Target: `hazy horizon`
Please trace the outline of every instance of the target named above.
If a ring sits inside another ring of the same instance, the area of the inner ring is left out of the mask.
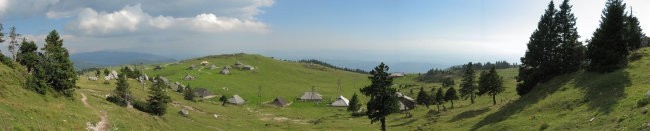
[[[17,32],[41,45],[44,38],[50,30],[55,29],[63,36],[64,44],[72,54],[99,51],[122,51],[147,53],[179,59],[211,55],[244,52],[294,60],[303,59],[316,59],[328,61],[337,65],[353,68],[366,68],[365,64],[359,65],[354,64],[377,62],[395,63],[399,72],[411,72],[404,70],[413,69],[422,72],[423,68],[443,68],[468,62],[481,62],[503,60],[514,63],[519,63],[519,58],[524,54],[529,37],[536,27],[539,19],[549,1],[527,1],[513,0],[493,1],[481,0],[459,1],[452,0],[432,1],[425,0],[407,1],[291,1],[257,0],[181,1],[169,2],[147,1],[92,1],[52,0],[32,0],[28,1],[0,0],[0,20],[4,25],[6,33],[11,26],[16,26]],[[591,38],[591,34],[598,26],[605,0],[572,0],[573,10],[577,18],[577,26],[581,41]],[[627,5],[633,9],[633,14],[639,18],[642,28],[649,31],[650,1],[638,0],[626,0]],[[0,48],[6,54],[6,42]],[[408,67],[408,63],[417,64],[417,67]],[[561,1],[553,0],[558,6]]]

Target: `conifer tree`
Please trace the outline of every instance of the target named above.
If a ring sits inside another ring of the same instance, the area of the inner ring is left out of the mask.
[[[44,66],[46,74],[48,75],[46,82],[57,91],[68,97],[71,97],[75,88],[77,78],[72,61],[69,58],[69,54],[67,49],[63,47],[63,41],[60,37],[56,30],[52,30],[48,35],[45,40],[45,45],[42,49],[44,52],[45,57],[43,65],[44,64],[48,66]]]
[[[608,0],[605,8],[602,12],[600,27],[594,32],[591,41],[587,47],[588,49],[586,53],[589,64],[587,69],[590,71],[599,72],[610,72],[626,66],[628,62],[627,57],[629,54],[629,43],[628,36],[626,36],[625,23],[627,18],[625,14],[625,4],[620,0]]]
[[[154,82],[151,88],[150,88],[148,101],[150,113],[160,116],[164,115],[166,112],[167,107],[167,103],[171,102],[171,100],[164,90],[165,86],[165,85],[162,81],[159,76],[155,77],[156,80],[157,78],[157,82]]]
[[[637,17],[633,14],[632,10],[630,11],[630,15],[626,17],[626,35],[628,38],[629,47],[628,45],[629,51],[633,51],[640,48],[641,47],[642,39],[646,37],[642,30],[641,26],[640,28],[640,23]]]
[[[432,100],[429,100],[429,95],[424,91],[423,87],[421,87],[419,92],[418,93],[416,100],[417,104],[424,105],[428,108],[429,108],[430,102]]]
[[[365,95],[371,97],[367,104],[367,114],[372,123],[379,121],[381,124],[381,130],[384,131],[386,130],[386,124],[385,122],[386,116],[399,110],[398,100],[396,94],[396,89],[392,88],[393,79],[389,75],[387,72],[390,68],[382,62],[379,66],[375,67],[370,73],[369,79],[371,80],[371,85],[365,87],[360,90]]]
[[[129,89],[130,88],[128,83],[127,80],[126,75],[122,74],[124,75],[120,75],[117,79],[116,87],[113,93],[115,93],[114,99],[116,99],[116,102],[121,106],[127,106],[131,101],[131,93]]]
[[[497,74],[495,67],[492,67],[488,73],[483,72],[480,78],[479,83],[479,93],[477,94],[482,95],[487,94],[491,96],[492,96],[493,101],[493,105],[496,105],[496,95],[504,91],[505,89],[503,86],[503,78]]]
[[[438,106],[442,105],[444,111],[445,109],[446,111],[446,108],[443,103],[445,102],[445,95],[442,88],[439,88],[436,93],[435,96],[435,101]],[[439,112],[439,107],[438,110]]]
[[[193,90],[190,86],[189,84],[183,91],[184,97],[185,100],[194,101],[196,96],[195,95]]]
[[[564,0],[560,6],[560,10],[556,13],[555,18],[555,22],[557,26],[557,33],[558,41],[560,45],[559,50],[557,54],[559,59],[562,64],[560,64],[560,73],[571,73],[579,70],[583,63],[584,59],[584,53],[586,49],[578,39],[579,37],[576,26],[576,18],[572,12],[572,7],[569,3],[569,0]]]
[[[354,93],[349,103],[349,105],[347,109],[347,110],[351,112],[355,112],[359,111],[360,107],[360,106],[357,94],[355,93]]]
[[[459,95],[458,97],[457,92],[453,87],[451,87],[448,89],[447,90],[445,94],[445,101],[450,101],[451,103],[451,108],[454,108],[454,102],[452,101],[459,99]]]
[[[556,15],[557,10],[555,9],[553,1],[551,1],[548,6],[545,12],[541,17],[537,28],[533,33],[530,38],[525,56],[520,59],[522,63],[519,68],[519,73],[517,79],[517,92],[519,95],[523,95],[527,93],[540,82],[543,82],[558,74],[559,67],[561,60],[556,55],[559,51],[558,46],[557,25],[554,19],[554,15]]]
[[[28,72],[30,72],[30,74],[36,65],[39,64],[39,57],[37,53],[38,48],[34,42],[33,41],[27,42],[26,38],[25,40],[24,38],[19,48],[19,50],[17,56],[17,62],[26,67]]]
[[[472,62],[469,62],[465,67],[464,73],[462,81],[460,85],[460,96],[466,99],[469,98],[470,98],[471,103],[473,104],[474,102],[476,90],[475,80],[475,71],[474,71]]]

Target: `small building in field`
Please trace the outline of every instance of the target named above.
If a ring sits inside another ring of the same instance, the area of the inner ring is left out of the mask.
[[[197,78],[193,76],[192,76],[188,74],[182,78],[185,80],[193,80]]]
[[[394,77],[392,78],[399,77],[403,77],[407,75],[405,73],[401,73],[397,72],[396,73],[392,73],[388,76],[390,77]]]
[[[289,105],[290,103],[283,98],[281,97],[277,97],[269,104],[274,105],[280,107],[285,107]]]
[[[399,101],[398,103],[400,107],[398,108],[402,111],[410,110],[415,108],[416,101],[412,98],[402,94],[398,92],[396,93]]]
[[[299,98],[298,96],[298,100],[305,101],[322,101],[322,95],[318,94],[320,93],[314,92],[304,92]]]
[[[237,105],[241,105],[245,103],[245,100],[241,97],[238,95],[233,95],[233,97],[228,99],[227,102],[233,104]]]
[[[242,68],[242,70],[255,70],[255,67],[248,65],[244,65]]]
[[[349,100],[343,96],[339,96],[335,101],[331,103],[331,106],[340,107],[345,107],[349,106]]]
[[[210,63],[207,61],[202,61],[200,64],[204,66]]]

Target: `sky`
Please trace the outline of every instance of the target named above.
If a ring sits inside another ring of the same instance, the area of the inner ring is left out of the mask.
[[[401,66],[398,71],[411,72],[422,72],[432,68],[442,68],[471,61],[480,62],[503,60],[517,63],[526,50],[526,45],[549,1],[541,0],[380,0],[180,0],[121,0],[99,1],[59,0],[0,0],[0,22],[7,28],[15,25],[17,32],[41,45],[49,30],[56,29],[63,37],[65,46],[73,53],[100,51],[125,51],[149,53],[181,59],[208,55],[245,52],[287,59],[320,59],[344,66],[367,69],[375,63],[384,62]],[[577,27],[582,41],[590,38],[599,24],[601,12],[605,5],[605,0],[572,0],[573,10],[577,18]],[[639,19],[644,31],[650,30],[650,0],[624,0]],[[5,41],[0,47],[3,52],[7,54]],[[558,6],[561,0],[554,0]]]

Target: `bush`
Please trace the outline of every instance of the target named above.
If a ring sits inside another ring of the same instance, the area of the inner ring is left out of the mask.
[[[134,100],[132,104],[133,104],[133,108],[134,108],[143,112],[150,113],[151,113],[151,111],[149,107],[149,104],[145,102],[141,101]]]
[[[639,60],[643,57],[644,57],[645,54],[639,51],[634,51],[636,52],[632,52],[629,57],[630,62],[631,61],[635,61]]]
[[[108,101],[116,104],[120,106],[125,107],[127,106],[127,102],[124,100],[118,97],[113,96],[109,96],[105,99]]]
[[[643,98],[637,101],[637,107],[643,107],[650,103],[650,98],[646,97]]]
[[[11,59],[12,58],[7,57],[0,53],[0,62],[5,65],[11,68],[14,68],[14,65]]]

